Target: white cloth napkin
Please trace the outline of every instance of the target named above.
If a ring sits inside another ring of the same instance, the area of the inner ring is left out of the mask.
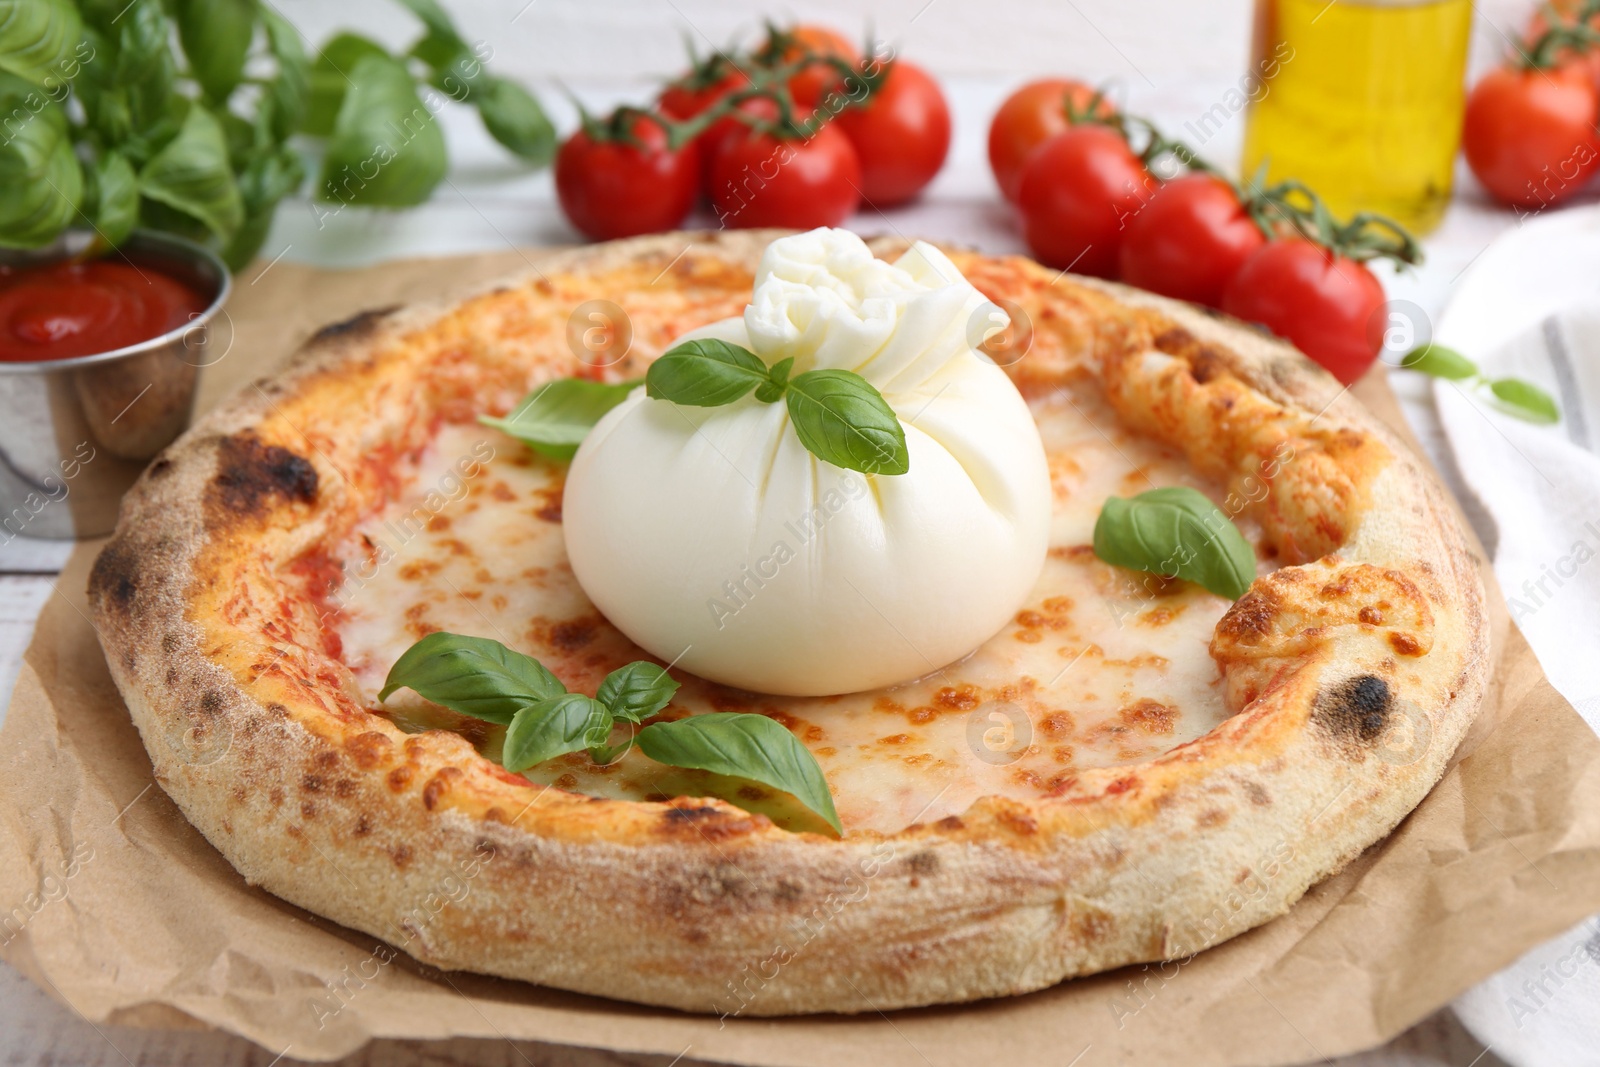
[[[1537,427],[1495,410],[1483,392],[1444,381],[1433,383],[1435,403],[1461,479],[1473,499],[1465,502],[1492,557],[1514,617],[1555,687],[1574,704],[1590,725],[1600,731],[1600,418],[1600,210],[1582,209],[1542,217],[1504,236],[1486,251],[1453,296],[1433,338],[1472,357],[1489,377],[1511,375],[1535,382],[1554,395],[1564,417],[1556,427]],[[1499,1057],[1517,1067],[1578,1067],[1600,1063],[1600,916],[1527,953],[1516,963],[1462,995],[1453,1006],[1462,1022]]]

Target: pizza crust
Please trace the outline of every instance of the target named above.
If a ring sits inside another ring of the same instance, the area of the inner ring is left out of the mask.
[[[541,256],[537,273],[460,304],[367,313],[318,333],[281,376],[242,390],[155,461],[126,499],[117,533],[95,565],[89,591],[106,655],[164,790],[247,880],[306,909],[387,940],[428,963],[697,1012],[764,1015],[882,1010],[1019,993],[1129,963],[1184,957],[1269,920],[1394,827],[1435,783],[1478,708],[1489,665],[1488,633],[1478,572],[1443,491],[1380,423],[1293,348],[1223,318],[1107,283],[1057,277],[1087,319],[1102,366],[1118,366],[1130,338],[1169,333],[1149,370],[1203,387],[1232,381],[1291,416],[1347,431],[1360,453],[1327,460],[1352,483],[1339,557],[1282,569],[1233,607],[1212,646],[1241,710],[1206,736],[1140,765],[1085,770],[1061,795],[1036,802],[987,797],[962,814],[892,834],[795,835],[717,799],[620,802],[537,788],[483,760],[464,738],[439,731],[410,736],[370,713],[323,641],[316,605],[286,593],[278,569],[347,527],[383,496],[383,461],[421,447],[439,418],[469,418],[471,404],[508,406],[534,379],[572,372],[565,354],[517,352],[514,293],[586,278],[640,279],[667,271],[692,320],[697,277],[749,273],[772,232],[644,238]],[[1123,415],[1164,433],[1160,388],[1130,389]],[[447,364],[471,336],[475,363],[456,397]],[[1403,655],[1388,635],[1420,632],[1426,614],[1427,651]],[[1011,263],[1046,294],[1054,272]]]

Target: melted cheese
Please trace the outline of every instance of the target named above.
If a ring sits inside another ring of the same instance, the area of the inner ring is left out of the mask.
[[[669,714],[738,710],[764,713],[787,725],[815,754],[830,784],[845,829],[890,831],[962,811],[984,794],[1036,799],[1060,788],[1082,769],[1139,762],[1205,734],[1227,716],[1220,676],[1206,646],[1228,602],[1188,583],[1167,583],[1100,563],[1089,548],[1102,501],[1163,485],[1189,484],[1221,500],[1218,488],[1200,482],[1176,451],[1121,429],[1091,383],[1031,401],[1049,461],[1054,503],[1049,555],[1033,593],[1011,622],[965,659],[905,685],[871,692],[820,698],[771,697],[732,690],[674,670],[682,685]],[[341,553],[347,579],[334,597],[344,655],[371,707],[410,730],[445,726],[466,734],[487,755],[497,755],[502,729],[442,712],[406,689],[382,706],[375,700],[389,666],[414,641],[436,630],[492,637],[541,660],[571,689],[592,694],[605,673],[644,654],[603,618],[583,594],[566,559],[560,526],[563,467],[540,460],[513,440],[477,426],[447,426],[407,477],[402,498],[361,524]],[[694,790],[695,782],[632,751],[609,767],[594,767],[581,752],[533,768],[530,779],[587,794],[646,800]]]

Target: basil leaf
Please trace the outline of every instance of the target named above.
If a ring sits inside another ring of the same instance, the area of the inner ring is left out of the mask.
[[[224,133],[219,121],[202,105],[195,104],[190,107],[177,136],[144,165],[139,174],[140,193],[201,222],[224,242],[230,239],[244,221],[244,209],[239,189],[230,165]]]
[[[502,751],[502,763],[508,771],[520,772],[546,760],[578,750],[604,747],[611,724],[611,717],[606,708],[595,699],[581,694],[564,693],[523,708],[516,713],[507,730]]]
[[[769,380],[756,388],[755,398],[762,403],[773,403],[782,397],[788,385],[788,377],[794,361],[794,357],[788,357],[769,368]]]
[[[412,645],[393,665],[379,694],[380,702],[402,687],[410,688],[426,699],[464,715],[508,725],[522,708],[565,693],[565,686],[536,660],[489,639],[440,632],[431,634]]]
[[[397,0],[400,4],[408,9],[422,21],[429,34],[442,39],[453,39],[460,44],[461,39],[448,12],[435,0]]]
[[[332,134],[347,91],[351,83],[351,73],[360,60],[368,56],[388,57],[388,53],[382,46],[368,38],[344,31],[324,43],[309,73],[308,89],[309,93],[301,127],[306,132],[316,136],[328,136]]]
[[[349,73],[351,83],[345,95],[325,156],[317,195],[327,201],[385,207],[412,206],[424,202],[445,175],[447,167],[445,144],[439,125],[417,95],[415,83],[403,63],[386,55],[365,55]]]
[[[1554,424],[1560,421],[1560,412],[1553,398],[1541,388],[1529,382],[1513,378],[1500,378],[1490,382],[1490,389],[1507,413],[1537,424]]]
[[[117,145],[120,150],[122,142],[131,134],[131,119],[125,94],[114,82],[114,50],[109,40],[92,29],[85,29],[84,47],[94,59],[81,65],[79,74],[73,82],[72,93],[82,104],[88,128],[98,135],[101,144]]]
[[[175,0],[174,7],[179,37],[190,71],[210,101],[217,104],[225,101],[243,78],[245,60],[255,32],[256,0]]]
[[[117,22],[119,33],[113,72],[113,83],[125,96],[133,131],[153,141],[153,147],[158,148],[180,128],[184,115],[175,115],[174,109],[187,107],[188,101],[176,103],[174,89],[176,69],[170,43],[171,25],[158,0],[135,0]]]
[[[141,198],[140,213],[141,225],[147,228],[174,234],[203,245],[214,236],[204,223],[159,201],[147,198]]]
[[[303,123],[310,94],[310,64],[299,33],[291,23],[270,6],[262,5],[261,12],[270,50],[278,64],[278,76],[267,89],[262,107],[270,109],[269,126],[273,140],[281,144]]]
[[[636,724],[658,713],[666,706],[679,688],[679,684],[659,665],[646,661],[636,661],[609,673],[599,687],[595,698],[607,707],[615,718]]]
[[[33,248],[46,245],[73,221],[83,197],[84,175],[74,151],[65,111],[59,106],[49,102],[25,120],[8,128],[8,135],[0,141],[0,188],[6,191],[0,198],[0,247]],[[0,113],[32,112],[27,102],[39,93],[17,76],[0,73]]]
[[[87,25],[107,35],[111,33],[120,15],[124,14],[127,6],[127,0],[77,0],[77,7]]]
[[[1113,565],[1191,581],[1216,594],[1235,600],[1243,596],[1256,576],[1256,554],[1235,525],[1203,494],[1189,487],[1165,487],[1144,492],[1130,499],[1111,497],[1104,504],[1094,530],[1094,552],[1098,558]]]
[[[740,346],[716,339],[706,338],[681,343],[663,354],[649,367],[646,376],[647,396],[683,405],[710,407],[725,405],[741,398],[758,386],[770,380],[766,365],[752,352]]]
[[[870,474],[899,475],[909,471],[909,454],[902,425],[882,395],[860,375],[847,370],[829,369],[804,372],[789,383],[786,395],[789,414],[802,444],[816,456],[837,466]]]
[[[1476,377],[1479,372],[1477,365],[1454,349],[1430,343],[1415,348],[1403,357],[1400,365],[1402,369],[1414,370],[1435,377],[1450,380],[1464,380]]]
[[[14,74],[33,84],[49,87],[51,80],[58,82],[69,80],[66,70],[83,35],[83,26],[77,7],[69,0],[0,0],[0,69]]]
[[[600,418],[623,401],[638,384],[638,380],[612,384],[580,379],[563,379],[547,383],[526,398],[503,419],[481,416],[478,422],[500,430],[522,441],[539,453],[559,461],[570,460],[585,437]]]
[[[401,4],[411,10],[424,24],[427,33],[409,50],[411,54],[439,71],[454,66],[464,55],[470,65],[477,62],[460,36],[447,12],[434,0],[398,0]],[[476,81],[468,77],[466,67],[451,72],[462,77],[464,81]]]
[[[254,257],[267,237],[278,205],[283,198],[296,190],[304,178],[303,164],[297,152],[284,145],[253,158],[239,176],[238,181],[245,212],[245,221],[221,254],[231,270],[240,270]]]
[[[556,140],[554,128],[536,97],[520,84],[504,78],[487,77],[476,86],[472,98],[485,128],[495,140],[521,158],[536,165],[545,165],[553,157]]]
[[[811,752],[780,723],[759,714],[733,713],[707,713],[667,723],[657,723],[644,727],[638,734],[637,745],[646,756],[661,763],[741,778],[786,791],[826,821],[838,834],[843,832],[825,777]],[[723,798],[740,805],[737,795]]]
[[[133,230],[139,219],[139,194],[137,177],[130,163],[121,155],[113,151],[106,153],[89,168],[88,174],[93,184],[92,219],[98,238],[110,247],[118,247]]]

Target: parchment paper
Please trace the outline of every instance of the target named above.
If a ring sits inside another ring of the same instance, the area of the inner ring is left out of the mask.
[[[1435,1010],[1470,984],[1600,908],[1600,742],[1551,686],[1509,618],[1488,568],[1498,661],[1481,715],[1450,772],[1394,834],[1307,895],[1287,916],[1178,965],[1127,968],[1023,997],[917,1011],[773,1020],[691,1016],[425,967],[374,939],[336,926],[249,887],[189,825],[160,789],[108,672],[86,612],[84,582],[98,543],[79,546],[38,624],[0,739],[0,955],[92,1021],[171,1026],[205,1024],[241,1034],[289,1058],[330,1059],[377,1037],[508,1037],[723,1062],[814,1067],[926,1067],[983,1063],[1262,1065],[1317,1060],[1378,1045]],[[240,279],[229,311],[236,336],[203,380],[202,409],[242,382],[265,374],[317,326],[368,307],[451,294],[522,266],[538,252],[407,262],[352,272],[331,272],[280,264]],[[1357,387],[1359,395],[1404,435],[1403,421],[1380,371]]]

